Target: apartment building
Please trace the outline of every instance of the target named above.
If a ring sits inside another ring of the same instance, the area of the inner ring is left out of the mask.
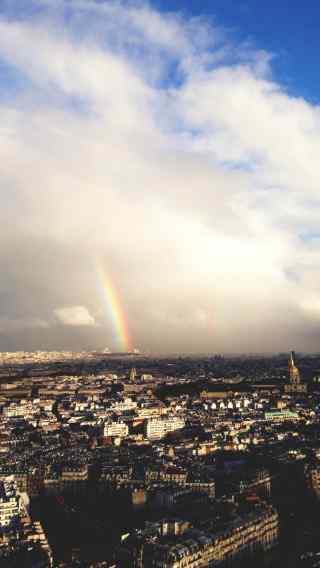
[[[0,482],[0,528],[1,530],[10,528],[14,523],[20,516],[21,509],[22,505],[20,496],[17,491],[17,487],[13,476],[9,476],[1,479]]]
[[[174,416],[166,418],[159,418],[151,419],[147,420],[145,429],[146,437],[152,440],[160,439],[166,436],[170,432],[175,431],[181,429],[185,426],[185,421],[183,417],[177,416]]]

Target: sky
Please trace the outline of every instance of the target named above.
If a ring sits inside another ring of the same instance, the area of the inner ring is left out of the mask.
[[[223,0],[155,0],[150,2],[111,0],[2,0],[0,7],[0,226],[0,351],[46,349],[126,349],[130,344],[146,352],[277,352],[285,350],[319,351],[320,325],[320,252],[319,248],[320,124],[317,22],[320,10],[318,3],[241,1]]]
[[[319,47],[318,23],[320,16],[320,4],[316,0],[312,0],[304,7],[299,0],[270,0],[266,3],[259,0],[185,0],[157,0],[152,4],[159,9],[167,11],[182,11],[190,16],[201,16],[212,21],[222,28],[233,41],[246,42],[254,48],[266,50],[273,57],[272,66],[273,75],[286,90],[297,96],[302,96],[311,102],[320,103],[320,94],[318,85],[319,77],[317,61],[317,54]]]

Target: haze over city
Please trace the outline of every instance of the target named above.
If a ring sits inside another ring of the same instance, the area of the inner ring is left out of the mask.
[[[204,2],[201,10],[196,2],[130,2],[82,0],[10,0],[0,2],[0,98],[1,228],[0,255],[0,343],[2,351],[25,349],[122,349],[137,346],[148,352],[255,352],[297,349],[311,352],[319,350],[320,299],[319,292],[319,178],[320,128],[319,99],[308,62],[314,36],[312,21],[318,13],[300,15],[293,6],[293,20],[288,22],[281,6],[275,37],[257,33],[259,17],[276,18],[278,8],[272,1],[267,15],[252,2]],[[309,39],[304,60],[300,52],[300,37],[294,26],[300,17],[308,18]]]

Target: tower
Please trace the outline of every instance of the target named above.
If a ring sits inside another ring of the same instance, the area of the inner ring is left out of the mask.
[[[136,372],[136,368],[132,367],[131,371],[130,372],[130,382],[133,383],[135,382],[137,373]]]
[[[290,356],[288,362],[288,367],[289,381],[284,387],[284,392],[288,394],[299,394],[307,392],[307,384],[301,382],[300,372],[296,364],[295,357],[295,352],[291,350]]]
[[[295,363],[295,355],[294,351],[291,351],[290,357],[288,362],[288,366],[290,383],[294,385],[300,384],[300,373],[298,368]]]

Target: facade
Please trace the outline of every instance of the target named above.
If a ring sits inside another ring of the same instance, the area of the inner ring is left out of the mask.
[[[64,467],[61,473],[61,479],[65,484],[70,482],[75,483],[80,482],[87,481],[88,477],[88,468],[87,464],[78,464],[80,465],[66,466]]]
[[[26,492],[19,494],[15,477],[12,475],[0,479],[0,562],[1,566],[22,566],[29,566],[43,568],[48,568],[53,566],[53,558],[51,549],[41,524],[39,521],[32,521],[28,513],[29,503],[29,498]],[[10,554],[6,556],[9,548]],[[19,558],[19,565],[17,562]]]
[[[183,540],[177,544],[151,547],[151,556],[155,557],[154,566],[165,568],[182,568],[189,567],[195,568],[207,566],[211,563],[217,565],[230,562],[260,549],[266,551],[270,549],[278,542],[278,514],[271,508],[252,515],[247,518],[234,522],[232,526],[217,534],[204,533],[198,530],[192,530],[186,533]]]
[[[192,489],[193,492],[198,492],[205,493],[208,497],[212,499],[215,498],[215,483],[212,479],[210,482],[202,482],[200,481],[188,482],[184,485],[188,488]]]
[[[320,497],[320,464],[316,463],[314,464],[310,464],[305,467],[305,477],[307,485],[309,489],[313,494],[317,496],[318,500]]]
[[[133,470],[132,466],[126,465],[106,465],[102,467],[100,480],[111,483],[119,483],[128,481],[132,479]]]
[[[121,566],[135,566],[141,568],[152,566],[158,568],[200,568],[210,566],[223,566],[259,551],[267,551],[271,549],[277,544],[279,529],[278,515],[273,507],[266,505],[260,505],[254,510],[241,517],[236,518],[225,527],[213,532],[186,527],[178,533],[170,531],[165,537],[166,531],[158,530],[158,536],[147,532],[143,542],[133,542],[134,548],[130,548],[130,540],[121,547],[120,554],[122,562]]]
[[[146,469],[145,474],[145,479],[147,483],[157,482],[182,485],[186,484],[188,474],[186,469],[169,466],[151,466]]]
[[[15,522],[19,519],[21,510],[21,501],[20,496],[17,492],[17,487],[13,476],[12,476],[1,479],[0,482],[0,529],[8,529],[12,527]]]
[[[295,412],[288,410],[272,410],[265,412],[265,420],[274,422],[293,421],[299,419],[299,416],[297,412]]]
[[[104,427],[104,437],[111,437],[124,438],[128,435],[129,431],[128,425],[123,422],[113,422],[109,423],[106,423]]]
[[[146,434],[147,438],[152,439],[160,439],[166,436],[170,432],[178,430],[184,428],[185,424],[185,419],[174,415],[173,417],[151,419],[147,421],[146,426]]]
[[[264,498],[270,496],[271,486],[271,479],[270,472],[264,468],[259,469],[249,470],[244,474],[236,474],[231,477],[230,481],[227,485],[231,492],[248,495],[259,495]]]
[[[186,485],[180,486],[179,485],[174,487],[168,486],[163,487],[157,490],[155,496],[155,502],[157,506],[162,507],[169,508],[174,507],[178,505],[182,505],[192,507],[193,505],[197,505],[208,502],[208,498],[206,493],[197,491],[194,491]]]

